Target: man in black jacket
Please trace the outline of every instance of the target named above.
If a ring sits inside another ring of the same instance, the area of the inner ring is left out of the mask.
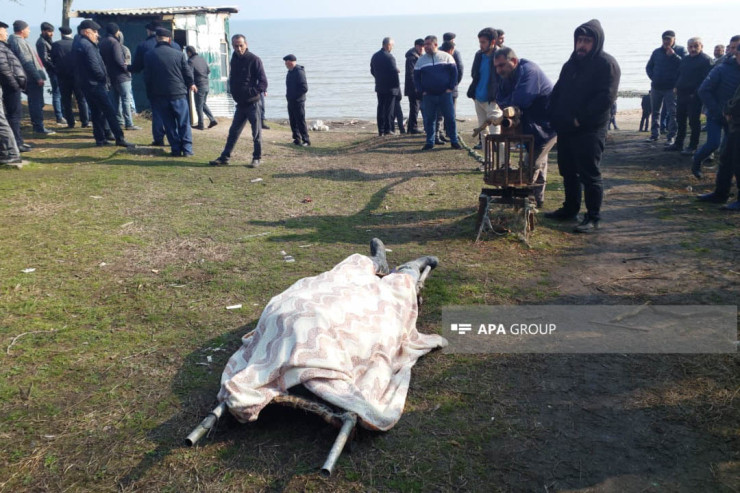
[[[424,40],[421,38],[415,40],[414,46],[405,53],[405,76],[404,93],[407,97],[409,101],[409,113],[407,127],[408,134],[419,134],[424,132],[418,129],[418,114],[420,110],[421,98],[416,92],[413,80],[414,67],[420,56],[424,54]]]
[[[79,118],[83,128],[89,127],[90,114],[86,99],[83,94],[80,86],[75,77],[74,56],[72,49],[73,44],[72,31],[69,27],[59,27],[62,39],[52,44],[51,57],[55,67],[61,95],[61,103],[63,116],[67,122],[68,128],[75,128],[75,121],[72,106],[72,95],[74,94],[79,112]]]
[[[22,116],[21,95],[26,86],[27,81],[25,72],[20,61],[11,50],[7,43],[8,35],[7,24],[0,22],[0,84],[2,88],[2,103],[4,107],[4,113],[11,129],[19,152],[27,152],[31,150],[31,146],[24,143],[21,133],[20,126]]]
[[[263,64],[260,58],[248,51],[248,44],[244,35],[238,34],[232,36],[232,46],[234,50],[230,63],[229,89],[237,106],[224,149],[219,157],[208,164],[215,166],[228,166],[232,151],[247,121],[250,123],[254,145],[252,162],[248,166],[256,169],[260,164],[262,148],[260,94],[266,92],[268,83]]]
[[[504,115],[496,102],[499,81],[494,66],[494,60],[498,35],[496,30],[490,27],[482,29],[478,34],[480,51],[476,52],[472,68],[472,81],[467,92],[467,97],[474,100],[475,108],[479,126],[493,119],[499,119]],[[489,133],[494,135],[500,133],[500,125],[488,125],[480,134],[481,143]],[[474,148],[481,149],[483,145],[479,142]]]
[[[581,233],[595,232],[598,228],[603,197],[603,185],[599,165],[604,148],[611,107],[617,96],[621,72],[615,58],[603,51],[604,33],[599,21],[594,19],[576,28],[574,35],[574,51],[563,67],[550,99],[550,121],[558,136],[558,165],[560,174],[563,178],[565,200],[562,207],[555,211],[545,214],[546,218],[561,220],[573,220],[580,209],[582,185],[584,191],[587,213],[574,231]]]
[[[125,130],[141,130],[134,123],[131,109],[132,103],[130,99],[132,78],[125,61],[123,46],[118,39],[119,26],[113,22],[106,24],[106,35],[100,39],[99,46],[100,52],[106,68],[111,85],[110,95],[113,106],[116,110],[119,125],[125,126]]]
[[[662,33],[662,45],[653,51],[646,67],[646,72],[651,81],[651,92],[652,122],[651,137],[646,141],[654,142],[658,140],[661,127],[661,107],[666,111],[666,128],[667,132],[666,143],[669,146],[674,143],[676,132],[676,102],[674,89],[678,76],[679,67],[682,59],[686,54],[685,49],[675,44],[675,31],[669,30]]]
[[[377,108],[377,123],[379,135],[390,135],[392,132],[394,112],[394,106],[397,98],[401,95],[400,88],[399,71],[397,68],[396,61],[391,52],[394,46],[393,38],[387,37],[382,40],[382,48],[372,56],[370,66],[372,74],[375,80],[375,91],[377,94],[378,103]]]
[[[51,84],[52,104],[56,119],[57,125],[66,125],[67,122],[63,116],[61,105],[61,99],[60,90],[56,73],[56,69],[51,57],[52,42],[54,31],[54,26],[47,22],[43,22],[40,27],[41,33],[36,43],[36,49],[39,56],[48,75],[49,80]]]
[[[310,146],[310,141],[307,127],[305,119],[305,105],[306,95],[308,88],[304,67],[297,64],[297,60],[294,55],[290,54],[283,58],[285,65],[288,70],[286,77],[286,96],[288,107],[288,111],[293,140],[294,145]]]
[[[681,155],[690,156],[697,150],[701,130],[700,115],[701,117],[702,102],[697,92],[700,85],[712,69],[712,59],[702,51],[703,45],[701,38],[693,37],[687,43],[689,55],[682,59],[679,67],[678,78],[676,82],[677,105],[676,118],[678,128],[676,138],[674,143],[665,147],[665,151],[681,151]],[[687,118],[691,129],[691,135],[689,145],[685,150],[683,148],[687,127]]]
[[[208,128],[215,127],[218,123],[206,103],[207,98],[209,91],[209,81],[210,67],[204,58],[199,55],[193,46],[187,46],[186,51],[188,58],[188,62],[193,72],[194,82],[198,90],[194,94],[194,98],[195,106],[198,122],[193,128],[200,130],[204,130],[204,113],[208,117],[210,122]]]
[[[76,72],[76,78],[90,107],[91,117],[93,125],[93,133],[97,146],[103,146],[108,145],[105,126],[106,121],[115,139],[115,145],[123,147],[133,146],[125,140],[123,131],[118,123],[117,117],[108,93],[108,87],[109,83],[105,66],[97,46],[100,26],[92,20],[84,20],[79,27],[79,35],[74,39],[73,46],[74,64]]]
[[[133,57],[133,62],[129,70],[133,74],[141,73],[144,69],[144,60],[147,52],[153,49],[157,45],[156,33],[156,29],[162,27],[159,22],[153,21],[145,26],[147,38],[138,45]],[[152,110],[152,132],[153,140],[151,145],[158,146],[164,146],[165,129],[164,124],[159,117],[159,115]],[[182,50],[178,43],[172,41],[170,45],[178,51]],[[147,91],[147,99],[151,98]]]
[[[197,91],[190,66],[184,53],[170,45],[171,32],[164,28],[157,28],[156,32],[157,44],[154,49],[148,51],[144,58],[145,71],[145,80],[153,111],[158,113],[164,125],[166,134],[171,148],[171,157],[193,156],[192,141],[192,135],[189,118],[188,90]]]

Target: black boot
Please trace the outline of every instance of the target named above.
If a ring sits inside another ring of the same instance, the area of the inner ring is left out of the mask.
[[[385,251],[385,247],[382,241],[377,238],[373,238],[370,243],[370,251],[371,255],[370,257],[376,268],[376,275],[387,275],[390,271],[386,258]]]
[[[418,282],[424,269],[429,265],[433,270],[438,264],[438,258],[434,256],[425,256],[398,266],[393,272],[410,274],[416,283]]]

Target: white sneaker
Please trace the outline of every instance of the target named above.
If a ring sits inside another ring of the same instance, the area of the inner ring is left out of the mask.
[[[258,159],[253,159],[252,162],[246,167],[252,168],[256,168],[260,166],[260,160]]]

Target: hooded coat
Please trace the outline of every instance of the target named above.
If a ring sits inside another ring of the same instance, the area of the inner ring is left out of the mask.
[[[599,20],[593,19],[579,26],[574,33],[574,50],[570,58],[563,66],[558,80],[551,94],[549,112],[551,124],[558,134],[569,133],[582,133],[593,132],[607,126],[610,119],[610,111],[612,104],[616,101],[621,73],[618,63],[612,56],[603,51],[604,33]],[[587,33],[595,39],[593,49],[584,58],[579,58],[575,50],[575,42],[581,33]],[[580,126],[575,126],[576,118]]]
[[[416,50],[414,46],[405,53],[405,71],[404,94],[406,96],[417,96],[415,86],[414,87],[413,74],[415,65],[421,55]]]

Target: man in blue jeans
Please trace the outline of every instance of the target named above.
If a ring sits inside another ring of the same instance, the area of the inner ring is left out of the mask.
[[[707,137],[706,143],[694,154],[692,166],[692,174],[698,178],[702,178],[701,164],[713,152],[720,147],[722,140],[722,132],[727,130],[726,121],[722,114],[723,107],[733,94],[740,81],[740,68],[736,57],[738,41],[730,44],[727,55],[717,63],[700,86],[698,92],[700,98],[707,110],[707,121],[706,125]],[[711,193],[704,196],[700,196],[699,200],[705,200],[700,197],[709,197]]]
[[[677,130],[676,117],[676,100],[674,89],[679,73],[679,68],[682,58],[686,56],[686,52],[684,48],[675,44],[675,31],[667,30],[662,35],[662,45],[653,51],[646,67],[647,74],[651,81],[651,92],[652,122],[651,137],[646,140],[653,143],[658,140],[660,132],[660,120],[661,108],[665,108],[667,118],[666,123],[667,134],[666,146],[673,146]]]
[[[105,65],[111,85],[110,95],[113,106],[116,111],[119,125],[125,126],[125,130],[141,130],[133,122],[131,106],[132,102],[130,98],[131,91],[132,77],[125,60],[123,47],[117,36],[120,30],[118,25],[111,22],[106,25],[106,35],[99,40],[99,49]]]
[[[453,92],[458,82],[457,66],[453,57],[449,54],[438,50],[438,42],[436,36],[430,35],[424,39],[425,54],[419,58],[414,68],[414,83],[418,93],[422,94],[422,109],[426,142],[422,149],[423,151],[433,149],[437,132],[437,114],[439,110],[445,119],[445,130],[451,141],[451,147],[455,149],[462,149],[458,141],[453,100]]]
[[[57,124],[66,126],[67,122],[62,113],[61,99],[61,95],[55,66],[51,58],[52,42],[54,31],[54,26],[46,21],[41,24],[41,33],[36,43],[36,49],[46,71],[51,84],[52,100],[52,104],[56,119]]]
[[[254,143],[253,158],[248,167],[255,168],[260,165],[262,146],[262,138],[261,134],[262,126],[260,100],[260,94],[266,92],[268,83],[263,64],[260,58],[248,51],[247,41],[244,35],[238,34],[232,36],[232,46],[234,50],[230,63],[230,69],[229,86],[231,94],[237,106],[224,149],[218,158],[208,163],[212,166],[228,166],[232,151],[247,122],[250,123]]]

